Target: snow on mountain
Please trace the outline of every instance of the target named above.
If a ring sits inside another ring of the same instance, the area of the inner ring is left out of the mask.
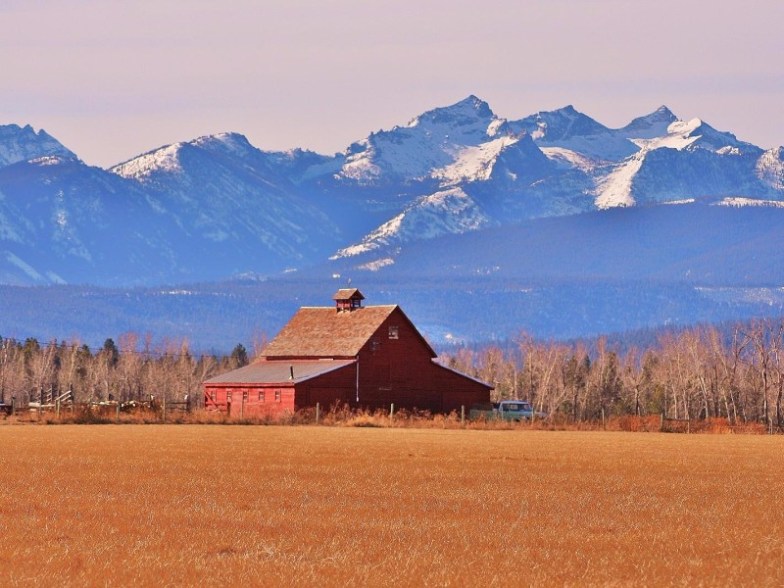
[[[720,132],[698,118],[682,122],[665,106],[635,119],[621,129],[610,129],[570,106],[550,112],[540,112],[517,121],[506,121],[494,115],[487,104],[472,96],[452,106],[429,111],[405,126],[377,133],[351,146],[340,174],[343,179],[352,178],[361,186],[387,186],[388,191],[414,199],[397,201],[399,208],[389,207],[391,217],[350,246],[339,250],[338,257],[383,247],[392,260],[396,251],[388,246],[392,241],[397,246],[422,239],[417,231],[400,231],[398,224],[424,203],[416,191],[403,186],[418,181],[421,192],[459,187],[476,202],[481,201],[483,213],[490,223],[507,224],[533,218],[702,197],[742,194],[758,198],[783,197],[782,190],[777,188],[777,155],[768,153],[755,167],[756,158],[763,152],[729,133]],[[438,223],[431,214],[426,216],[440,230],[464,232],[463,226]]]
[[[536,143],[543,147],[560,147],[604,161],[617,161],[635,153],[639,149],[627,138],[615,132],[582,113],[578,112],[572,105],[554,111],[540,112],[522,119],[508,122],[508,127],[514,132],[524,131],[530,134]]]
[[[19,162],[46,156],[58,156],[68,158],[76,158],[75,154],[66,148],[62,144],[42,130],[36,133],[30,125],[23,127],[14,124],[10,125],[0,125],[0,167],[9,165]]]
[[[286,151],[268,153],[271,163],[296,185],[325,176],[333,176],[339,172],[345,161],[345,157],[341,153],[334,156],[326,156],[310,151],[297,148]]]
[[[633,119],[629,124],[618,130],[620,134],[629,139],[649,139],[668,134],[668,127],[679,119],[665,106],[661,106],[657,110],[650,114]]]
[[[157,276],[172,276],[171,249],[168,239],[178,235],[172,225],[156,215],[147,200],[146,195],[138,186],[104,170],[86,165],[74,157],[46,156],[0,168],[0,265],[0,272],[12,279],[12,283],[60,282],[139,283]]]
[[[332,156],[295,149],[283,152],[261,151],[238,133],[220,133],[161,147],[107,170],[88,166],[47,134],[11,125],[0,128],[0,284],[98,284],[102,286],[176,285],[139,294],[140,290],[1,287],[0,334],[69,336],[89,326],[102,337],[129,330],[202,337],[204,341],[270,327],[269,313],[280,313],[280,322],[307,296],[316,303],[337,274],[374,285],[380,299],[404,303],[437,333],[465,332],[467,337],[511,337],[522,328],[563,336],[578,336],[590,321],[594,333],[671,322],[727,320],[737,316],[739,292],[784,284],[784,147],[764,151],[698,119],[679,120],[666,106],[612,130],[569,107],[510,122],[495,115],[486,103],[472,96],[455,104],[426,112],[405,125],[374,133]],[[781,314],[781,307],[755,303],[742,312]],[[188,286],[186,297],[178,283],[222,281],[223,285]],[[495,301],[479,314],[476,304]],[[44,306],[52,318],[40,317]]]
[[[426,111],[406,124],[374,133],[351,144],[344,153],[328,156],[298,149],[282,152],[261,151],[238,132],[209,135],[152,150],[106,171],[88,167],[45,132],[9,125],[0,129],[0,246],[14,246],[42,239],[41,227],[46,227],[46,246],[79,266],[84,273],[102,264],[100,239],[91,239],[90,222],[110,231],[113,221],[100,211],[109,209],[123,217],[122,207],[133,207],[134,226],[143,241],[156,242],[168,261],[156,266],[155,275],[270,275],[288,268],[302,268],[330,257],[369,261],[376,269],[393,266],[401,248],[417,250],[418,243],[451,233],[461,235],[488,226],[514,226],[530,220],[621,207],[712,199],[734,206],[784,201],[784,158],[782,148],[765,151],[712,127],[700,119],[680,120],[665,105],[619,129],[610,129],[571,106],[510,121],[497,117],[486,102],[471,96],[454,104]],[[50,273],[71,281],[74,274],[39,264],[31,250],[9,249],[5,259],[11,272],[22,275],[24,262],[44,280]],[[146,240],[147,226],[161,232]],[[25,204],[24,193],[37,195]],[[177,265],[187,270],[171,273]]]
[[[147,191],[159,211],[170,216],[186,230],[195,250],[210,256],[210,246],[214,258],[233,258],[231,268],[236,273],[247,271],[255,264],[260,271],[278,271],[309,258],[324,247],[338,244],[338,228],[320,209],[299,192],[295,185],[278,166],[282,155],[266,153],[252,146],[244,136],[234,133],[222,133],[164,147],[114,167],[112,171],[118,175],[139,182]]]
[[[784,193],[784,147],[778,147],[764,152],[757,161],[755,168],[756,175],[765,185],[778,192]]]
[[[576,169],[586,173],[594,172],[598,164],[595,159],[572,150],[560,147],[542,147],[541,151],[561,169]]]
[[[641,148],[639,152],[613,165],[597,168],[595,183],[596,207],[602,209],[618,206],[629,206],[636,203],[663,202],[691,197],[714,196],[742,193],[761,198],[772,196],[776,190],[784,197],[784,190],[776,186],[776,156],[772,151],[764,153],[757,146],[738,140],[733,134],[718,131],[697,117],[688,121],[678,120],[665,106],[651,115],[636,119],[619,131]]]
[[[631,206],[635,204],[634,191],[634,178],[640,170],[643,164],[645,156],[645,150],[626,159],[618,165],[613,167],[608,174],[597,179],[595,204],[598,209],[605,209],[614,207]]]
[[[498,178],[514,183],[537,179],[549,170],[549,160],[540,149],[536,146],[527,134],[513,136],[505,135],[474,146],[467,146],[457,151],[454,162],[442,168],[433,170],[432,176],[440,181],[444,187],[465,183],[489,181]]]
[[[339,250],[331,259],[352,257],[378,250],[388,250],[407,242],[431,239],[444,234],[459,234],[476,230],[490,223],[490,219],[483,214],[476,202],[460,188],[452,188],[419,198],[402,212],[379,227],[364,238],[361,242]]]
[[[491,224],[461,235],[443,235],[429,241],[426,247],[403,246],[393,264],[383,269],[388,276],[426,276],[436,283],[489,273],[500,279],[520,278],[532,284],[545,279],[569,280],[658,280],[719,285],[784,284],[784,208],[779,201],[758,206],[755,199],[724,198],[690,203],[625,207],[574,215],[529,220],[501,229]],[[354,265],[351,275],[358,281],[363,274],[361,266]],[[344,267],[337,266],[342,275],[350,275]]]
[[[345,153],[346,160],[336,177],[353,181],[361,185],[370,185],[378,183],[421,181],[430,178],[434,170],[445,168],[455,163],[467,147],[475,147],[492,138],[494,133],[498,132],[500,122],[485,102],[471,96],[453,105],[429,111],[415,118],[405,126],[397,126],[389,131],[381,131],[351,145]]]
[[[553,143],[568,140],[572,138],[608,134],[610,130],[593,119],[577,111],[571,104],[567,106],[553,111],[542,111],[519,120],[509,122],[510,127],[523,129],[530,134],[534,140],[546,143]]]
[[[742,197],[726,197],[711,205],[739,208],[744,207],[759,207],[784,208],[784,202],[780,201],[775,201],[755,199]]]
[[[118,175],[129,179],[133,179],[143,183],[147,182],[151,176],[161,171],[169,173],[178,173],[182,170],[179,161],[179,154],[183,144],[178,142],[177,144],[165,146],[138,156],[133,159],[117,165],[110,170]]]
[[[496,160],[503,149],[517,142],[517,139],[506,136],[476,145],[468,146],[456,149],[455,160],[448,165],[432,172],[433,177],[440,180],[446,185],[452,185],[468,181],[480,181],[489,179]]]
[[[748,143],[740,141],[732,134],[718,131],[697,117],[688,121],[675,120],[667,126],[665,133],[657,135],[644,137],[630,137],[632,141],[643,149],[651,150],[660,148],[683,149],[691,147],[697,147],[727,154],[743,154],[758,155],[762,150]]]

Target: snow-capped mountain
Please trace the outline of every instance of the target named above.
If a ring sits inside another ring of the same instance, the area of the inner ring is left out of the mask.
[[[366,138],[352,144],[345,152],[346,159],[337,175],[338,179],[354,182],[359,185],[389,184],[395,182],[405,183],[426,181],[441,169],[454,164],[463,150],[485,143],[493,138],[498,130],[499,120],[490,109],[489,105],[474,96],[469,97],[449,107],[431,110],[413,119],[405,126],[397,126],[390,130],[373,133]]]
[[[68,337],[89,327],[97,338],[140,329],[166,336],[230,345],[242,333],[272,332],[301,303],[324,304],[323,291],[350,278],[377,302],[402,303],[433,340],[510,338],[522,329],[548,337],[568,337],[651,326],[782,314],[784,297],[784,147],[763,150],[699,119],[681,120],[665,106],[613,130],[570,107],[513,120],[498,117],[481,99],[472,96],[453,105],[430,110],[403,124],[354,141],[343,153],[324,155],[298,149],[284,152],[262,151],[236,132],[212,135],[157,148],[106,170],[92,167],[45,132],[12,125],[0,127],[0,308],[0,336]],[[54,289],[10,287],[58,283]],[[112,290],[67,284],[111,286]]]
[[[756,162],[755,171],[756,175],[763,184],[768,187],[775,193],[780,193],[784,192],[784,148],[778,147],[764,152]]]
[[[65,158],[76,158],[75,154],[66,148],[55,139],[42,130],[37,132],[29,125],[22,127],[13,124],[9,125],[0,125],[0,167],[47,156],[57,156]]]
[[[458,234],[477,230],[488,224],[488,219],[473,200],[461,188],[452,188],[419,198],[406,209],[371,233],[359,244],[341,250],[330,259],[336,259],[364,254],[381,248],[388,249],[407,241],[422,239],[430,239],[447,234]],[[378,269],[389,263],[394,263],[391,258],[375,260],[366,269]]]
[[[502,119],[481,99],[471,96],[452,105],[430,110],[388,130],[378,131],[349,145],[342,154],[324,155],[297,149],[286,152],[263,152],[238,133],[218,134],[161,147],[105,170],[84,165],[77,156],[43,131],[12,125],[0,127],[0,270],[4,281],[17,283],[82,282],[129,284],[211,279],[248,274],[271,276],[288,269],[303,269],[330,259],[359,268],[391,273],[399,256],[424,250],[434,238],[516,226],[536,220],[627,206],[647,206],[687,200],[735,198],[735,202],[784,200],[784,148],[765,151],[699,119],[682,120],[664,106],[617,129],[609,128],[570,106],[513,120]]]
[[[393,275],[448,282],[451,276],[471,276],[484,275],[535,282],[545,279],[609,281],[644,280],[717,286],[784,285],[784,202],[736,197],[724,197],[683,201],[664,205],[623,207],[574,215],[529,220],[499,230],[485,225],[465,234],[445,234],[431,240],[427,248],[403,247],[396,257]],[[365,252],[357,252],[357,257],[338,260],[332,270],[362,282],[363,272],[356,270],[372,258]]]
[[[679,120],[665,105],[645,116],[637,117],[621,129],[610,129],[569,106],[552,112],[541,112],[513,122],[496,117],[484,103],[472,97],[453,106],[433,111],[441,124],[439,137],[449,135],[447,122],[453,109],[460,126],[473,129],[462,147],[452,143],[437,165],[430,162],[430,171],[407,175],[405,166],[394,166],[402,157],[387,160],[386,177],[405,177],[408,182],[425,179],[439,181],[436,187],[423,181],[418,186],[425,194],[409,199],[404,214],[411,217],[416,206],[428,206],[427,196],[459,185],[483,217],[482,227],[509,225],[533,218],[556,216],[624,206],[658,203],[711,196],[731,196],[741,194],[751,198],[783,199],[781,149],[767,152],[728,133],[718,131],[700,119]],[[387,219],[353,244],[338,251],[336,258],[374,250],[385,267],[390,265],[404,243],[426,238],[439,231],[403,231],[403,225]],[[384,136],[400,150],[405,150],[407,137],[398,134],[397,127]],[[505,164],[515,152],[518,165],[512,170]],[[379,267],[367,258],[361,263],[365,267]],[[378,153],[364,153],[366,164]],[[457,223],[455,232],[463,232],[463,225]],[[525,158],[519,157],[524,145]]]
[[[116,166],[111,171],[119,176],[136,182],[149,194],[159,213],[169,216],[187,235],[192,251],[205,261],[218,255],[241,262],[227,268],[239,273],[255,270],[260,272],[279,271],[308,261],[329,247],[339,243],[339,230],[327,215],[300,193],[287,173],[296,170],[296,164],[291,160],[301,157],[313,158],[302,152],[286,158],[284,154],[268,154],[252,146],[243,135],[227,133],[163,147]]]
[[[168,278],[177,273],[176,257],[171,247],[174,225],[156,214],[145,193],[134,184],[104,170],[86,165],[76,158],[51,155],[20,162],[0,168],[0,282],[16,284],[77,283],[123,284]]]

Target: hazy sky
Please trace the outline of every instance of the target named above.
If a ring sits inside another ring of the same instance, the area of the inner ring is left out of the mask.
[[[497,115],[512,119],[570,104],[607,126],[618,127],[665,104],[684,120],[695,117],[766,148],[784,144],[784,1],[756,0],[744,3],[692,0],[184,0],[0,0],[0,124],[28,124],[51,133],[88,163],[106,167],[158,146],[223,131],[241,131],[259,149],[307,148],[333,154],[375,130],[401,124],[430,108],[449,105],[473,93],[487,101]]]

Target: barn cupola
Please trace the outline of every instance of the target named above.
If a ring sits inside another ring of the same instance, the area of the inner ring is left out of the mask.
[[[361,308],[362,301],[365,298],[359,290],[355,288],[339,289],[333,297],[336,303],[336,308],[338,312],[347,311],[352,311]]]

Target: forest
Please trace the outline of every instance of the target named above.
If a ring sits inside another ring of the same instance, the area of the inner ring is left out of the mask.
[[[772,429],[782,429],[782,397],[784,393],[784,319],[759,319],[733,325],[723,329],[713,326],[699,326],[674,332],[662,331],[655,343],[643,349],[630,346],[621,352],[609,345],[605,338],[576,343],[542,342],[522,334],[514,345],[473,350],[466,348],[458,350],[448,358],[448,365],[495,385],[498,398],[512,397],[527,398],[537,409],[551,415],[560,415],[574,421],[595,421],[613,416],[632,415],[636,416],[661,415],[666,418],[683,420],[723,418],[732,423],[759,422]]]
[[[523,398],[532,402],[536,409],[564,422],[594,422],[612,417],[660,415],[664,418],[684,420],[725,419],[730,423],[761,423],[771,430],[784,428],[784,319],[758,319],[721,327],[699,326],[677,331],[663,331],[645,348],[609,344],[606,338],[575,342],[539,341],[526,334],[503,346],[461,347],[440,356],[440,362],[494,385],[494,399]],[[188,402],[197,409],[202,403],[201,382],[215,375],[244,365],[263,348],[264,341],[255,342],[251,354],[239,343],[228,356],[192,353],[187,341],[154,344],[151,336],[125,332],[116,342],[108,338],[99,350],[77,342],[0,339],[0,402],[22,407],[34,402],[47,403],[69,391],[74,403],[146,401],[153,397],[171,402]]]

